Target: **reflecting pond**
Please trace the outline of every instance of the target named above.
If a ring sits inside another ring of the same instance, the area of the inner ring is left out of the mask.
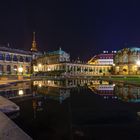
[[[10,87],[6,87],[0,88],[0,95],[1,95],[11,100],[20,106],[20,111],[16,114],[9,115],[13,121],[19,125],[23,130],[36,140],[42,140],[46,139],[51,140],[89,140],[107,140],[105,139],[112,140],[124,139],[131,140],[139,140],[140,138],[140,87],[132,85],[127,85],[120,83],[116,83],[98,80],[89,80],[67,79],[65,80],[50,80],[36,81],[21,83],[13,83]]]

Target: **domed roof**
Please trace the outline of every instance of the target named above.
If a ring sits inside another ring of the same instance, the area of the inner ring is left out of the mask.
[[[66,55],[66,52],[62,50],[61,49],[60,47],[59,50],[46,53],[48,54],[46,55],[61,55],[65,53]]]
[[[130,51],[140,51],[140,48],[138,47],[132,47],[128,49],[130,49]]]

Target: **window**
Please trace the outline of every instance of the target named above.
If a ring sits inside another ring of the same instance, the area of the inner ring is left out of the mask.
[[[0,55],[0,60],[4,60],[4,56],[1,52]]]
[[[11,74],[11,66],[9,65],[7,65],[7,74]]]
[[[19,58],[20,63],[21,62],[23,62],[23,57],[21,55]]]
[[[11,61],[11,57],[10,54],[6,54],[6,61]]]
[[[18,59],[16,55],[13,56],[13,61],[18,61]]]
[[[3,65],[0,65],[0,75],[4,74],[3,73]]]

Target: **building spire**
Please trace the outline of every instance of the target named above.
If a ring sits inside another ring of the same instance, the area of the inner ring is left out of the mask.
[[[33,32],[33,37],[32,44],[31,51],[35,52],[39,51],[37,49],[37,46],[35,38],[35,32]]]

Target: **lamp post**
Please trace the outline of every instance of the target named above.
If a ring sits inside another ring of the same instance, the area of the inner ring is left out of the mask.
[[[21,65],[18,69],[19,75],[18,76],[18,80],[23,80],[23,74],[22,76],[23,68]]]
[[[20,66],[18,69],[19,74],[22,74],[23,70],[24,69]]]
[[[139,59],[136,63],[139,67],[140,65],[140,61]]]

